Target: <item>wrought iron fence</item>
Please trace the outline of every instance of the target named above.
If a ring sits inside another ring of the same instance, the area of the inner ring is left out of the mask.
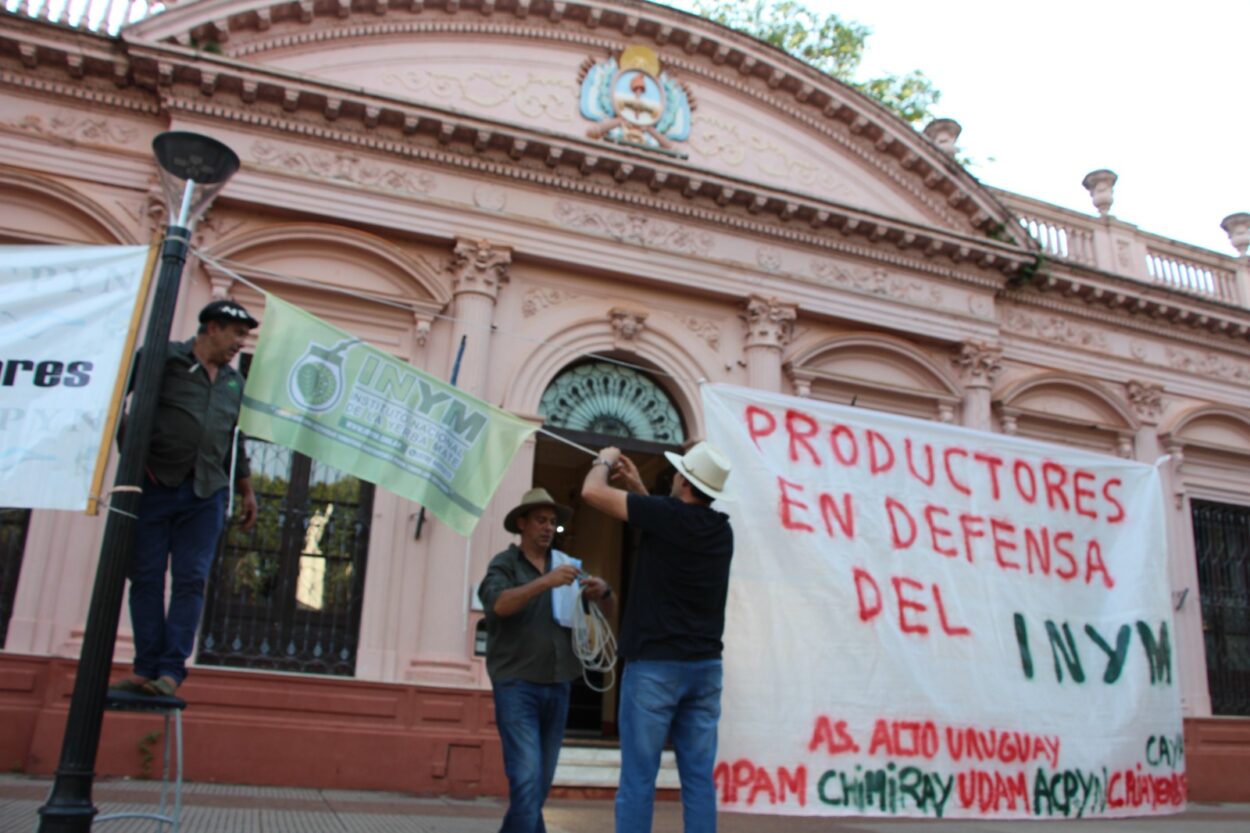
[[[211,576],[197,660],[200,664],[271,669],[344,676],[354,675],[372,508],[373,486],[293,451],[256,440],[247,441],[259,511],[258,522],[250,532],[230,524]]]
[[[27,531],[31,514],[29,509],[0,508],[0,649],[4,646],[11,616],[24,552]]]
[[[1196,500],[1191,503],[1199,580],[1209,686],[1213,712],[1218,715],[1235,715],[1250,716],[1250,508]]]

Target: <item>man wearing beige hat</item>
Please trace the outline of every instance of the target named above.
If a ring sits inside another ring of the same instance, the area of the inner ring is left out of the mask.
[[[733,536],[727,515],[710,508],[714,500],[723,496],[731,465],[726,457],[711,445],[701,441],[683,455],[664,453],[676,470],[670,496],[648,496],[634,464],[613,446],[602,450],[584,479],[582,495],[589,505],[643,532],[621,631],[619,654],[627,661],[622,677],[619,712],[622,764],[615,809],[616,833],[647,833],[651,830],[656,779],[665,740],[672,739],[679,771],[685,833],[715,833],[716,801],[713,780],[722,683],[722,640]],[[626,489],[612,487],[609,475]]]
[[[496,718],[509,786],[509,805],[499,833],[545,833],[542,809],[552,783],[567,718],[571,681],[583,672],[573,650],[571,629],[557,620],[555,598],[579,581],[581,596],[598,604],[607,617],[615,612],[615,595],[604,580],[582,574],[579,562],[551,547],[556,533],[571,520],[572,510],[556,503],[546,489],[534,488],[505,516],[504,528],[521,539],[493,558],[478,591],[487,624],[487,670],[492,682]]]

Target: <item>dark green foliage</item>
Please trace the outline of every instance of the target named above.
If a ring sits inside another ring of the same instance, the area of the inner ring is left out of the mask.
[[[740,3],[733,0],[695,0],[695,12],[709,19],[750,35],[779,48],[819,70],[855,88],[891,109],[907,122],[914,123],[933,117],[931,108],[939,101],[940,93],[922,72],[915,70],[902,76],[890,75],[858,82],[854,77],[862,61],[866,40],[872,30],[861,24],[843,20],[833,13],[823,15],[795,0],[756,0]]]

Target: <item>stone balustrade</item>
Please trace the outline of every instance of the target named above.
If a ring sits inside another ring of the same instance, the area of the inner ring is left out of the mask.
[[[1250,267],[1244,258],[1223,255],[1163,237],[1142,232],[1137,227],[1110,217],[1094,217],[1003,191],[995,191],[1000,199],[1016,214],[1021,224],[1041,246],[1047,257],[1061,260],[1238,306],[1250,306]]]
[[[77,3],[69,0],[10,0],[2,7],[8,12],[103,34],[116,35],[124,25],[132,24],[164,10],[167,4],[155,0],[89,0],[85,3]]]
[[[1232,304],[1245,305],[1245,300],[1238,290],[1236,270],[1209,258],[1197,259],[1184,253],[1177,253],[1161,246],[1148,245],[1146,257],[1147,272],[1152,280],[1182,291],[1209,296],[1221,301]]]

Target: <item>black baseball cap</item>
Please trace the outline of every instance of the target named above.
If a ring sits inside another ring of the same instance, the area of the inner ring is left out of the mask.
[[[232,299],[214,301],[205,306],[199,314],[199,323],[204,324],[210,321],[239,322],[245,323],[249,329],[257,327],[260,323],[248,313],[246,309]]]

